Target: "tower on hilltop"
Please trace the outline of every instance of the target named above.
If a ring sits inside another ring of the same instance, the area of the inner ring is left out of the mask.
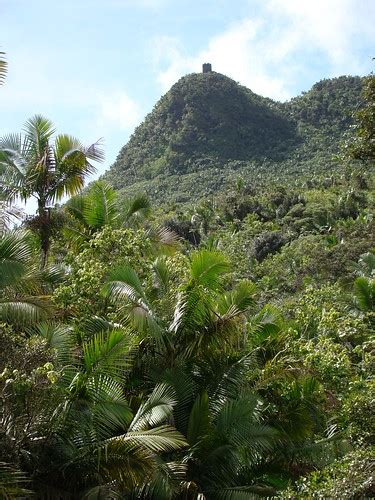
[[[209,63],[204,63],[203,66],[203,73],[208,73],[212,72],[212,65]]]

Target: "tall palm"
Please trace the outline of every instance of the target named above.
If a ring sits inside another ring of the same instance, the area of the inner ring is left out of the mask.
[[[32,197],[37,200],[37,209],[36,226],[39,234],[42,253],[42,267],[46,264],[51,235],[50,212],[53,204],[61,199],[66,195],[73,195],[79,193],[84,184],[85,177],[96,170],[90,161],[101,161],[105,158],[103,152],[98,142],[88,147],[84,147],[76,138],[65,134],[56,136],[53,142],[55,130],[52,122],[40,115],[36,115],[26,122],[24,129],[24,134],[11,134],[0,139],[0,189],[7,199],[13,201],[18,198],[25,201]]]
[[[181,475],[181,468],[163,460],[165,453],[174,452],[185,446],[185,438],[170,424],[173,407],[176,401],[173,388],[166,384],[158,384],[144,396],[140,394],[133,398],[128,398],[127,389],[129,370],[138,344],[131,331],[118,328],[107,322],[96,319],[86,323],[82,331],[76,332],[66,324],[40,323],[28,331],[33,338],[42,338],[46,346],[55,350],[53,373],[56,378],[52,384],[47,384],[42,375],[31,379],[23,398],[17,391],[8,390],[0,391],[0,491],[3,482],[8,487],[9,480],[1,477],[2,461],[14,462],[5,464],[7,468],[18,469],[17,483],[23,473],[31,479],[28,485],[40,498],[82,498],[87,490],[94,496],[95,491],[112,498],[112,492],[130,493],[135,487],[154,481],[168,470],[170,476]]]

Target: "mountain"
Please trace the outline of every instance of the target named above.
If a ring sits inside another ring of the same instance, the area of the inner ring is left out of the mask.
[[[121,150],[114,164],[104,177],[116,188],[127,193],[145,191],[156,201],[187,202],[220,190],[241,176],[254,184],[271,176],[275,179],[317,174],[328,175],[335,166],[332,158],[352,123],[352,114],[360,106],[362,82],[360,77],[341,77],[319,82],[309,91],[283,104],[260,96],[226,76],[215,72],[188,75],[180,79],[159,101],[141,125],[137,127],[129,141]]]

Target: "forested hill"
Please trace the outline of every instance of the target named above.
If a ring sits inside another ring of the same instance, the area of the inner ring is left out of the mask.
[[[255,182],[260,178],[294,176],[299,173],[324,174],[332,170],[332,155],[338,151],[339,145],[352,122],[352,113],[360,106],[362,82],[360,77],[341,77],[316,83],[311,90],[285,103],[276,102],[258,95],[222,74],[213,72],[202,74],[193,74],[183,77],[162,97],[120,152],[115,163],[104,177],[117,189],[122,189],[126,192],[146,191],[153,200],[164,201],[166,196],[172,201],[185,202],[222,189],[236,177],[240,176]]]

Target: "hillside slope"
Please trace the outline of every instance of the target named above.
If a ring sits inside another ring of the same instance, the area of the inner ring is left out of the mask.
[[[358,77],[342,77],[330,80],[324,80],[314,85],[310,91],[285,103],[279,103],[258,95],[227,77],[218,73],[213,72],[204,74],[191,74],[180,79],[159,101],[120,152],[114,164],[104,177],[116,188],[127,192],[146,191],[154,200],[186,202],[220,190],[239,176],[249,178],[255,184],[259,178],[276,177],[330,171],[333,166],[331,159],[344,135],[352,123],[351,115],[359,107],[362,79]]]

